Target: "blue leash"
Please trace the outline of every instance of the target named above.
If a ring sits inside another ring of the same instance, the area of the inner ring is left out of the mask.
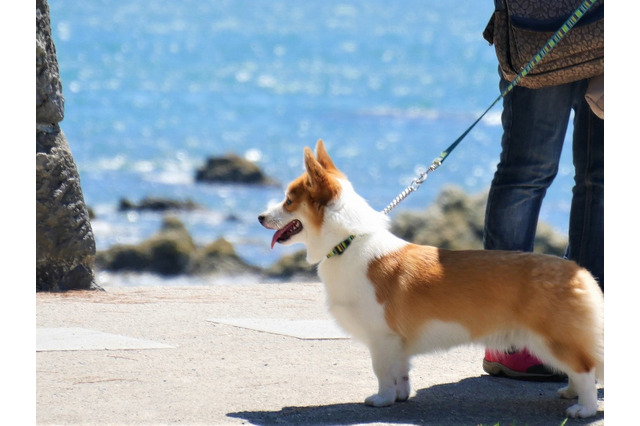
[[[429,173],[437,169],[457,146],[488,112],[518,84],[533,68],[541,62],[544,58],[560,41],[583,16],[597,0],[584,0],[583,2],[554,34],[540,50],[519,73],[493,102],[457,139],[434,160],[428,169],[417,176],[406,189],[401,192],[382,212],[386,215],[410,194],[418,189],[423,182],[427,179]]]

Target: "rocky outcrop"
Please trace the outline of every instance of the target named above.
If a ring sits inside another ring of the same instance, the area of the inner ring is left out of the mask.
[[[98,253],[96,263],[99,268],[117,272],[149,272],[167,276],[187,274],[192,275],[215,274],[228,276],[250,274],[259,275],[269,280],[305,281],[318,279],[315,265],[309,265],[306,261],[306,253],[304,249],[283,257],[271,266],[263,269],[247,263],[237,255],[231,243],[221,238],[203,247],[197,247],[183,224],[174,216],[166,216],[159,232],[147,240],[137,245],[119,245]],[[392,221],[391,232],[411,242],[449,249],[482,249],[482,231],[487,194],[468,195],[458,187],[447,187],[441,192],[432,206],[423,211],[407,211],[399,213]],[[536,251],[560,256],[564,254],[567,239],[542,222],[538,227],[538,234],[536,238]]]
[[[229,275],[256,274],[261,273],[260,268],[248,264],[237,255],[232,244],[224,238],[220,238],[198,250],[193,257],[188,271],[192,274],[216,274]]]
[[[128,211],[132,210],[137,211],[148,211],[161,212],[179,210],[184,210],[188,211],[200,208],[200,206],[191,200],[182,201],[156,197],[146,197],[137,203],[133,202],[126,198],[122,198],[119,203],[118,211]]]
[[[148,272],[166,276],[172,276],[186,274],[198,274],[221,273],[230,275],[248,273],[257,273],[259,268],[246,264],[236,253],[232,245],[222,238],[202,248],[197,247],[185,226],[176,218],[172,216],[166,216],[163,221],[160,231],[147,240],[135,245],[116,245],[104,251],[97,252],[96,265],[102,269],[117,272]]]
[[[284,256],[269,268],[265,269],[264,273],[267,277],[282,280],[289,280],[294,279],[298,280],[317,279],[316,265],[310,265],[306,260],[306,250],[303,249],[292,254]]]
[[[95,242],[76,167],[66,139],[58,124],[64,118],[64,103],[55,47],[51,37],[49,11],[47,0],[36,0],[36,291],[63,291],[73,289],[87,289],[98,288],[95,282],[93,271],[95,251]]]
[[[190,235],[182,223],[176,219],[172,217],[164,219],[160,232],[138,245],[116,245],[103,252],[99,252],[96,258],[96,265],[100,268],[112,271],[152,272],[162,275],[176,275],[184,273],[188,270],[191,257],[196,252],[196,247]]]
[[[257,165],[235,154],[230,153],[225,156],[208,158],[204,166],[197,170],[195,178],[197,182],[216,183],[232,183],[262,185],[276,185],[275,181],[263,173]]]
[[[450,186],[444,188],[437,198],[434,204],[422,212],[411,211],[398,214],[393,220],[391,231],[400,237],[414,243],[430,245],[448,249],[483,249],[482,241],[485,209],[487,198],[487,192],[469,196],[460,187]],[[539,223],[535,240],[535,251],[558,256],[563,256],[567,245],[567,240],[546,223]]]

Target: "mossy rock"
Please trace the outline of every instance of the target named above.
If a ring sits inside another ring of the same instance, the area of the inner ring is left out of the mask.
[[[308,278],[317,277],[316,266],[314,265],[310,265],[306,260],[306,250],[301,250],[290,255],[283,256],[283,257],[270,267],[265,270],[265,274],[270,278],[289,279],[293,277],[297,277]]]
[[[206,164],[197,170],[195,178],[197,182],[218,183],[232,183],[243,184],[266,185],[273,185],[277,184],[273,179],[265,175],[257,165],[250,161],[235,154],[231,153],[224,156],[208,158]]]
[[[418,244],[429,245],[447,249],[482,249],[484,218],[488,192],[472,195],[468,195],[462,188],[455,186],[446,186],[438,196],[434,204],[423,211],[408,211],[398,214],[393,220],[391,229],[393,233],[406,240]],[[535,251],[558,256],[563,256],[567,245],[567,238],[554,230],[551,226],[545,223],[539,223],[535,240]]]
[[[139,211],[150,211],[161,212],[179,210],[184,210],[188,211],[200,208],[201,207],[191,200],[182,201],[159,197],[145,197],[140,202],[136,203],[126,198],[122,198],[119,203],[119,211],[128,211],[132,210]]]
[[[233,274],[252,273],[259,273],[259,268],[248,264],[238,256],[232,244],[224,238],[219,239],[198,250],[193,257],[189,269],[190,273],[196,274],[217,273]]]
[[[105,251],[99,252],[96,257],[96,264],[103,269],[114,271],[150,272],[165,275],[175,275],[187,273],[192,258],[196,251],[196,247],[190,235],[182,223],[176,217],[166,217],[163,222],[160,232],[138,245],[117,245]]]
[[[250,265],[238,256],[232,244],[225,239],[221,238],[202,248],[198,248],[183,223],[177,218],[173,216],[166,216],[163,221],[160,231],[147,240],[137,245],[117,245],[107,250],[98,252],[96,259],[97,266],[106,270],[118,272],[149,272],[167,276],[219,273],[233,275],[247,273],[260,273],[260,268]]]
[[[482,236],[484,216],[484,207],[486,203],[486,194],[469,196],[460,187],[450,186],[444,188],[437,198],[434,204],[424,211],[413,211],[403,212],[394,218],[391,229],[393,233],[406,240],[418,244],[429,245],[449,249],[482,249]]]

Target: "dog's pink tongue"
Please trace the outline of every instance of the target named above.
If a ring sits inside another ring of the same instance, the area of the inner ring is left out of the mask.
[[[284,228],[277,230],[274,234],[271,243],[271,248],[272,250],[277,241],[286,231],[287,227],[284,227]]]

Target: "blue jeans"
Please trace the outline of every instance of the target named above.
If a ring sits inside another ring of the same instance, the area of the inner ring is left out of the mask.
[[[584,97],[588,81],[584,80],[562,85],[533,90],[517,86],[504,98],[502,118],[503,133],[500,160],[491,185],[485,214],[484,239],[484,249],[533,251],[534,239],[542,200],[558,171],[559,161],[571,111],[575,110],[573,140],[573,161],[575,172],[569,223],[568,247],[565,256],[589,270],[604,289],[604,121],[592,113]],[[508,82],[502,79],[499,87],[504,90]]]

